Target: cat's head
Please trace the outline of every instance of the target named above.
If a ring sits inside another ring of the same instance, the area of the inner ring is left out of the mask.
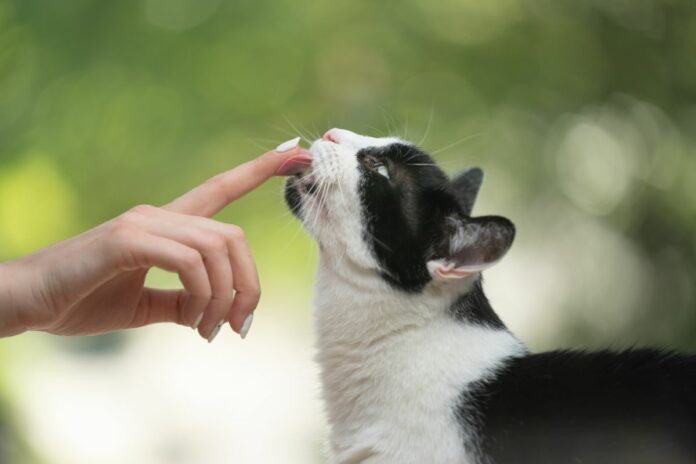
[[[511,221],[499,216],[469,217],[483,177],[482,171],[474,168],[451,180],[435,164],[431,157],[412,144],[393,137],[374,138],[339,129],[332,129],[311,145],[312,163],[306,171],[288,179],[284,196],[290,208],[319,243],[322,254],[331,265],[356,272],[373,272],[398,289],[410,292],[419,292],[431,281],[454,283],[470,280],[481,271],[495,263],[508,251],[516,231]]]

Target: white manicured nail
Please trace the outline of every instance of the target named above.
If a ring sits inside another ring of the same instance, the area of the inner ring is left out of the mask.
[[[299,143],[301,139],[301,137],[296,137],[296,138],[289,140],[278,145],[275,151],[278,152],[285,152],[290,150],[296,147]]]
[[[252,313],[247,316],[240,331],[240,335],[242,339],[245,339],[248,333],[252,323],[254,314]]]
[[[208,338],[208,343],[212,343],[215,338],[218,334],[221,328],[225,321],[221,321],[216,324],[216,325],[212,331]]]
[[[203,317],[204,313],[202,311],[196,318],[192,325],[192,329],[196,330],[198,327]]]

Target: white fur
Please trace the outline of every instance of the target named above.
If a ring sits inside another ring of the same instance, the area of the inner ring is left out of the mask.
[[[507,331],[491,329],[455,321],[446,311],[456,298],[470,288],[474,277],[443,281],[435,280],[420,294],[408,294],[392,289],[378,274],[378,264],[363,239],[363,227],[358,192],[359,176],[355,154],[362,147],[393,143],[396,139],[374,139],[334,129],[338,142],[318,141],[312,147],[314,161],[312,172],[323,186],[322,203],[307,195],[302,210],[303,221],[322,246],[317,278],[316,310],[317,346],[328,419],[331,426],[331,446],[336,464],[425,464],[466,464],[476,462],[477,456],[467,453],[465,443],[475,440],[472,432],[457,422],[454,409],[469,383],[486,378],[505,358],[524,354],[525,347]]]

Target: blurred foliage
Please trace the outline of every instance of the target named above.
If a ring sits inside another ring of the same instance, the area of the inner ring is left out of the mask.
[[[89,0],[0,0],[0,259],[10,259],[62,239],[108,219],[138,203],[161,204],[208,177],[248,159],[299,133],[310,139],[334,125],[376,135],[394,133],[422,143],[451,172],[477,163],[488,175],[477,212],[509,215],[518,225],[519,235],[513,254],[526,279],[506,301],[530,301],[539,293],[544,300],[527,306],[554,307],[555,323],[542,312],[529,316],[539,338],[528,340],[535,347],[642,343],[696,349],[696,58],[696,4],[691,0],[455,0],[349,1],[319,2],[295,0],[127,0],[116,2]],[[272,181],[218,217],[246,228],[267,292],[292,295],[309,291],[312,275],[310,244],[284,209],[279,181]]]
[[[26,443],[25,438],[18,433],[13,426],[15,420],[7,405],[0,405],[0,462],[4,463],[21,464],[37,464],[41,462],[36,456],[30,446]]]

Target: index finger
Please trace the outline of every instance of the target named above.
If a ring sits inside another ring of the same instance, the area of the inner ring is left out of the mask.
[[[164,209],[182,214],[211,217],[231,203],[257,187],[276,174],[280,167],[291,158],[303,154],[308,156],[308,152],[300,147],[296,146],[286,151],[270,151],[253,160],[244,163],[233,169],[220,174],[206,181],[163,207]]]

